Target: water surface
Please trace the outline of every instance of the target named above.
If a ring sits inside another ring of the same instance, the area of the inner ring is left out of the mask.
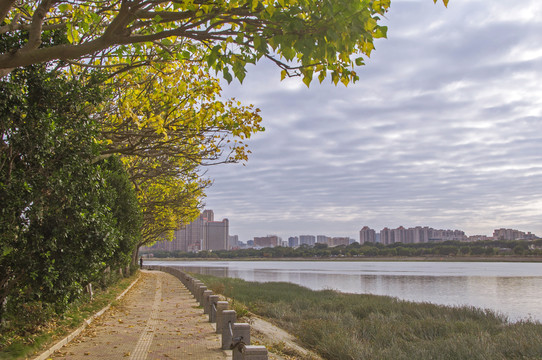
[[[350,293],[384,295],[391,296],[406,300],[456,306],[465,305],[491,309],[506,315],[512,321],[527,319],[542,321],[542,263],[450,262],[393,262],[307,261],[151,261],[155,264],[183,267],[188,271],[260,282],[281,281],[298,284],[314,290],[329,289]]]

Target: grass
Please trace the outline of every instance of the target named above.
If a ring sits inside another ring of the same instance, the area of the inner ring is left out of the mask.
[[[302,345],[317,352],[326,359],[334,360],[363,359],[396,360],[405,359],[493,359],[542,359],[542,324],[530,322],[508,323],[505,317],[489,310],[467,307],[453,307],[403,301],[391,297],[371,295],[345,294],[329,290],[315,291],[290,283],[258,283],[229,278],[219,278],[206,275],[194,274],[212,290],[223,294],[257,314],[266,317],[297,337]]]
[[[111,285],[105,290],[95,289],[94,298],[91,302],[89,297],[84,297],[72,304],[64,314],[52,318],[45,324],[36,327],[35,331],[31,333],[21,334],[20,329],[12,328],[5,326],[1,329],[0,338],[0,360],[24,359],[30,357],[52,345],[82,325],[84,321],[109,304],[115,302],[116,297],[130,285],[137,278],[138,273],[127,278],[123,278]]]

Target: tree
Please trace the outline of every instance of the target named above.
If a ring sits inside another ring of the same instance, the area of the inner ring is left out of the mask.
[[[134,191],[118,161],[112,158],[105,161],[93,162],[100,151],[96,139],[98,127],[90,115],[102,96],[101,90],[92,82],[87,83],[65,78],[62,73],[49,71],[45,64],[13,70],[8,81],[0,81],[0,196],[2,203],[0,210],[0,305],[0,317],[6,300],[8,308],[31,302],[48,303],[60,310],[82,291],[82,287],[95,279],[106,266],[125,265],[129,261],[133,246],[138,240],[139,225],[137,204],[134,200]]]
[[[243,106],[232,99],[225,101],[219,98],[221,89],[217,79],[212,77],[201,69],[182,62],[174,61],[165,64],[160,63],[139,67],[113,77],[104,85],[113,89],[110,99],[95,116],[99,120],[101,127],[100,140],[104,144],[99,159],[116,154],[120,156],[137,191],[140,205],[144,217],[143,236],[138,246],[147,245],[161,238],[168,239],[179,226],[188,223],[198,216],[205,188],[212,183],[201,174],[203,166],[242,161],[246,160],[249,152],[244,141],[254,133],[262,130],[259,109]]]
[[[303,75],[305,84],[309,84],[316,72],[321,82],[330,72],[333,83],[342,80],[345,84],[358,78],[351,66],[364,64],[363,55],[368,57],[374,48],[373,39],[386,36],[387,29],[378,23],[390,6],[390,0],[346,0],[339,2],[319,0],[185,0],[112,0],[98,1],[38,0],[30,1],[4,0],[0,5],[0,33],[27,33],[27,41],[5,48],[0,57],[0,77],[8,74],[13,68],[56,60],[76,60],[93,66],[109,66],[110,56],[122,58],[125,66],[156,60],[168,61],[175,58],[201,62],[222,73],[225,79],[230,80],[234,76],[240,80],[244,79],[246,63],[254,63],[262,57],[268,58],[283,69],[282,77],[296,73]],[[43,33],[58,29],[65,29],[70,43],[51,46],[42,46]],[[361,57],[352,59],[356,53]],[[448,0],[442,0],[447,6]]]

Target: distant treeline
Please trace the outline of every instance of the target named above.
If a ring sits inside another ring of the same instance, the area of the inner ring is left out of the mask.
[[[191,252],[154,250],[149,252],[156,258],[322,258],[345,257],[396,257],[445,256],[542,256],[542,239],[532,241],[518,240],[504,240],[469,242],[451,241],[409,244],[397,243],[386,245],[375,243],[368,243],[360,244],[356,242],[347,246],[328,247],[327,244],[317,244],[313,247],[303,245],[297,248],[279,247],[256,249],[245,249]]]

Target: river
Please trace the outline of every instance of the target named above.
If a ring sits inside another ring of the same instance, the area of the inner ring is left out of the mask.
[[[482,262],[416,262],[326,261],[148,261],[147,264],[178,266],[184,267],[188,271],[199,272],[218,276],[240,278],[245,280],[261,282],[280,281],[298,284],[314,290],[329,289],[349,293],[385,295],[411,301],[457,306],[466,305],[494,310],[505,315],[513,322],[526,319],[542,322],[542,263]]]

